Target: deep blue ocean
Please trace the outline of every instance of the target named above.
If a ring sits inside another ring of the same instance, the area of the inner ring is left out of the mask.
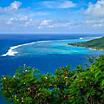
[[[87,63],[88,63],[88,57],[91,56],[98,56],[104,54],[104,51],[99,51],[93,50],[86,48],[82,47],[78,47],[68,46],[67,42],[68,43],[73,42],[82,42],[97,38],[100,35],[28,35],[30,34],[26,35],[2,35],[1,33],[0,38],[0,76],[5,75],[13,75],[18,67],[23,65],[24,64],[37,68],[43,73],[45,73],[49,72],[54,73],[55,69],[62,66],[70,65],[72,69],[73,70],[74,70],[76,66],[80,64],[83,66]],[[0,97],[0,104],[7,104],[4,99],[5,98]]]

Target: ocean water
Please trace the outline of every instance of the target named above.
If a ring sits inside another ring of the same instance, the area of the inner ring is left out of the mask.
[[[96,56],[103,55],[104,53],[104,51],[99,51],[86,48],[82,47],[69,46],[68,43],[77,42],[82,42],[94,39],[98,37],[99,36],[97,36],[81,35],[1,35],[0,38],[0,75],[13,75],[15,72],[18,66],[22,66],[24,64],[37,68],[43,73],[45,73],[49,72],[54,73],[55,69],[62,66],[70,65],[72,69],[73,70],[74,70],[76,66],[80,64],[83,66],[87,63],[88,63],[88,57],[92,56]],[[1,97],[0,100],[0,104],[7,104],[4,99],[4,98]]]

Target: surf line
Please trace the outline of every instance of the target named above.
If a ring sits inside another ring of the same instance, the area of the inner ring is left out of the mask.
[[[58,39],[56,40],[46,40],[33,42],[23,44],[15,46],[10,47],[6,53],[0,56],[14,56],[20,52],[16,51],[16,49],[21,47],[24,46],[30,45],[38,43],[46,42],[59,41],[69,41],[67,40],[71,41],[68,39],[61,39],[63,40]],[[80,37],[79,39],[81,40],[85,38]]]
[[[28,43],[15,46],[10,47],[8,51],[6,51],[8,52],[2,55],[3,56],[14,56],[19,53],[14,49],[16,49],[23,46],[29,45],[34,43],[33,41],[32,43]]]
[[[6,53],[0,56],[16,56],[14,55],[18,54],[18,50],[17,52],[16,49],[21,47],[24,46],[30,45],[43,42],[52,42],[48,40],[49,41],[39,41],[27,43],[15,46],[10,47]]]

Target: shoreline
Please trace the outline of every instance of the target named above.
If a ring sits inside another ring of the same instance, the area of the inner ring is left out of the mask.
[[[86,42],[79,42],[73,43],[69,43],[67,44],[73,46],[82,47],[89,48],[91,50],[95,50],[104,51],[104,36],[99,38],[98,38],[91,40],[90,40]]]
[[[14,56],[19,53],[17,52],[19,51],[14,50],[17,49],[20,47],[26,46],[32,44],[43,42],[50,42],[54,40],[42,40],[40,41],[31,42],[27,43],[21,44],[14,46],[10,47],[5,54],[0,55],[4,57],[7,56]],[[96,48],[91,47],[87,47],[82,44],[83,45],[79,44],[82,43],[81,41],[80,43],[68,43],[68,45],[80,47],[84,47],[90,49],[91,50],[95,50],[104,51],[104,49],[102,49],[95,47]],[[59,39],[54,41],[68,41],[70,39],[66,39],[60,40]],[[79,40],[82,40],[82,38],[79,38]],[[98,38],[97,37],[97,39],[98,39]]]
[[[46,42],[50,42],[54,40],[42,40],[40,41],[36,41],[27,43],[21,44],[14,46],[12,46],[7,50],[8,51],[0,56],[4,57],[9,56],[14,56],[19,53],[19,52],[14,49],[19,49],[17,48],[21,47],[34,44],[37,43]],[[67,41],[69,39],[65,39],[61,40],[58,39],[54,41]]]
[[[75,45],[74,43],[72,44],[68,43],[68,45],[73,46],[80,47],[89,48],[87,49],[98,51],[96,50],[100,51],[104,51],[104,48],[99,48],[95,47],[97,48],[83,46],[79,45]]]

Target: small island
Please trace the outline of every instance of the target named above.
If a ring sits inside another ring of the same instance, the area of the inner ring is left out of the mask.
[[[85,47],[98,50],[104,50],[104,37],[100,38],[99,38],[85,42],[81,42],[73,43],[68,43],[68,45],[77,46],[81,47]]]

